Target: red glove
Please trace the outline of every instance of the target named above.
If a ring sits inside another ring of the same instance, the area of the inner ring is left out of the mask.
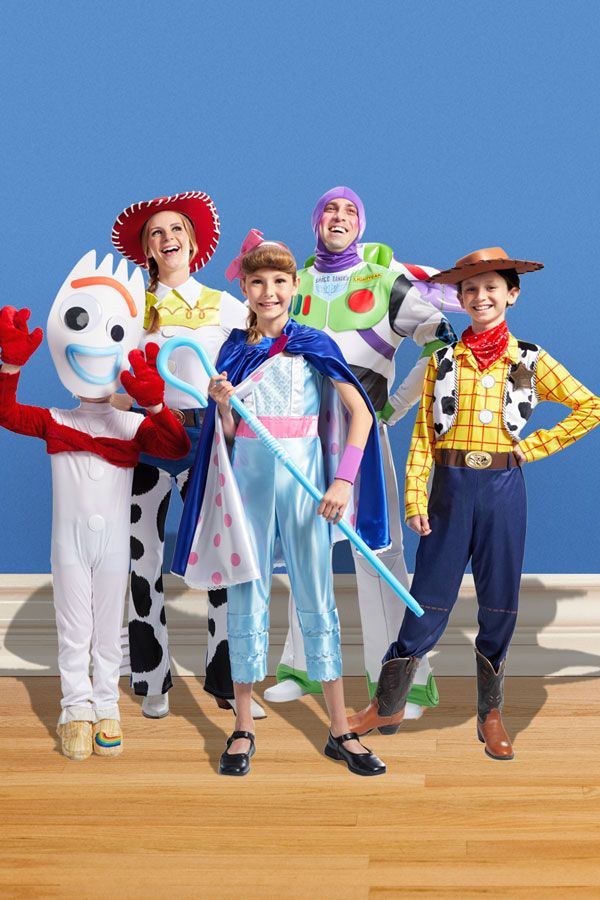
[[[141,350],[137,349],[130,352],[128,358],[134,374],[124,371],[121,375],[121,382],[126,390],[141,407],[148,408],[164,403],[164,383],[156,368],[156,360],[160,347],[155,343],[147,343],[146,348],[146,356]]]
[[[5,306],[0,311],[0,343],[2,362],[13,366],[23,366],[39,346],[43,338],[43,332],[41,328],[36,328],[33,332],[29,333],[27,322],[30,316],[30,310],[25,308],[18,311],[13,306]]]

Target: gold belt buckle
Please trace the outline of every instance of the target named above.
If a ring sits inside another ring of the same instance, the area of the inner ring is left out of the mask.
[[[185,424],[185,414],[182,410],[176,409],[172,409],[171,411],[181,424]]]
[[[465,454],[465,462],[467,466],[473,469],[486,469],[490,467],[492,463],[492,454],[486,451],[470,451]]]

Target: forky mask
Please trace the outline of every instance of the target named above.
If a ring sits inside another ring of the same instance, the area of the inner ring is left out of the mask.
[[[142,334],[145,304],[145,291],[142,271],[136,267],[129,278],[126,260],[122,260],[113,274],[113,256],[109,253],[96,268],[96,253],[93,249],[82,257],[65,280],[52,305],[47,324],[47,341],[60,380],[68,391],[85,399],[98,399],[107,397],[120,387],[119,375],[129,368],[128,353],[139,345]]]

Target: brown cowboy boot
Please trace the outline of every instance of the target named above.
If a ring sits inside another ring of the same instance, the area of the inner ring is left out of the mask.
[[[397,732],[399,725],[402,721],[407,697],[419,663],[419,659],[415,657],[410,657],[390,660],[384,663],[379,677],[375,695],[368,706],[348,719],[350,731],[363,735],[378,727],[382,734],[393,734]]]
[[[508,760],[513,759],[514,755],[510,739],[504,728],[501,713],[503,702],[503,685],[505,670],[505,659],[500,665],[497,673],[488,659],[475,650],[477,669],[478,706],[477,715],[477,734],[480,741],[485,743],[485,752],[489,757],[499,760]]]

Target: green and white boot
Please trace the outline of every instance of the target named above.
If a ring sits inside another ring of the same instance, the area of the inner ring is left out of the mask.
[[[279,664],[276,671],[277,683],[265,690],[263,695],[265,700],[269,702],[290,702],[299,698],[306,694],[322,694],[322,688],[320,682],[309,679],[307,672],[293,668],[284,664]]]

